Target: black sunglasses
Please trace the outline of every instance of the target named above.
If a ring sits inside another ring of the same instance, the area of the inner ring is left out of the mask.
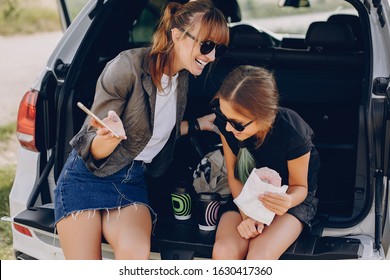
[[[236,131],[240,132],[244,131],[246,127],[253,123],[256,119],[254,119],[249,122],[245,124],[241,124],[233,120],[229,119],[221,112],[220,107],[219,100],[217,97],[210,102],[211,109],[216,115],[216,117],[225,122],[228,122]]]
[[[179,32],[180,31],[193,40],[199,43],[200,45],[200,52],[204,55],[206,55],[213,51],[215,47],[215,57],[218,58],[222,57],[226,52],[227,50],[227,46],[222,44],[217,44],[212,41],[208,40],[203,42],[198,39],[192,35],[181,28],[178,28]]]

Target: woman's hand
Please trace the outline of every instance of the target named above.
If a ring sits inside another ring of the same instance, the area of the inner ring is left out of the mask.
[[[119,136],[119,140],[127,139],[123,124],[121,120],[115,111],[109,111],[107,117],[102,120],[109,127]],[[106,139],[110,139],[113,138],[117,139],[108,129],[103,126],[102,126],[92,118],[90,120],[90,125],[96,128],[97,128],[97,135],[98,135]]]
[[[237,228],[238,232],[242,238],[246,239],[250,239],[255,237],[262,233],[262,232],[264,228],[264,224],[255,220],[251,218],[247,217],[239,224]]]
[[[200,129],[203,131],[214,131],[214,123],[213,125],[216,115],[213,113],[201,117],[197,119],[199,123]]]
[[[267,209],[273,212],[277,215],[282,215],[284,214],[291,208],[292,204],[292,196],[286,193],[281,193],[265,192],[265,193],[259,196],[259,199]]]

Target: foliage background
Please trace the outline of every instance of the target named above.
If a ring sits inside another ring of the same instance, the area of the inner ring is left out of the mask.
[[[0,0],[0,35],[8,36],[16,34],[29,34],[37,32],[43,32],[59,30],[61,28],[58,11],[57,12],[56,0]]]

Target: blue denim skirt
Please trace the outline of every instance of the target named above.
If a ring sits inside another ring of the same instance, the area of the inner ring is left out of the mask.
[[[55,222],[56,223],[69,215],[73,215],[88,210],[101,210],[120,209],[127,206],[141,204],[146,206],[150,209],[153,223],[156,221],[156,215],[149,205],[148,198],[147,188],[145,180],[145,164],[141,161],[133,161],[127,166],[116,173],[105,177],[98,177],[88,170],[83,159],[73,150],[69,156],[58,179],[57,186],[54,192]]]

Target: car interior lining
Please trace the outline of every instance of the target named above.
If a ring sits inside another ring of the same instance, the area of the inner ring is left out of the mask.
[[[325,22],[315,22],[310,25],[305,39],[306,49],[295,49],[276,47],[264,32],[255,33],[253,29],[245,25],[236,25],[230,29],[241,31],[233,37],[229,51],[224,57],[199,77],[190,77],[189,99],[185,117],[197,117],[211,112],[208,103],[215,94],[226,75],[236,67],[242,64],[250,64],[264,67],[272,71],[275,75],[280,95],[280,104],[295,110],[309,123],[315,133],[314,141],[320,153],[322,166],[319,176],[318,196],[320,196],[319,215],[330,216],[340,216],[342,220],[352,216],[355,194],[356,161],[359,123],[359,107],[362,103],[362,87],[365,75],[364,69],[365,55],[363,51],[354,49],[356,40],[348,23],[333,20]],[[106,20],[109,24],[96,35],[96,39],[92,44],[81,70],[75,91],[74,102],[81,101],[89,108],[93,101],[95,83],[106,62],[121,51],[129,47],[126,43],[133,27],[130,23],[124,27],[122,18],[129,19],[128,11],[122,8],[118,14],[113,6],[111,14],[117,19],[112,21],[108,15]],[[177,162],[186,167],[182,175],[167,174],[171,185],[176,180],[186,179],[199,157],[194,153],[189,152],[177,153]],[[74,112],[74,134],[81,126],[85,115],[76,108]],[[215,147],[219,140],[211,133],[204,132],[202,137],[208,147]],[[181,149],[180,145],[187,147],[191,140],[183,139],[177,150]],[[115,35],[111,30],[116,30]],[[182,160],[181,155],[186,155]]]

